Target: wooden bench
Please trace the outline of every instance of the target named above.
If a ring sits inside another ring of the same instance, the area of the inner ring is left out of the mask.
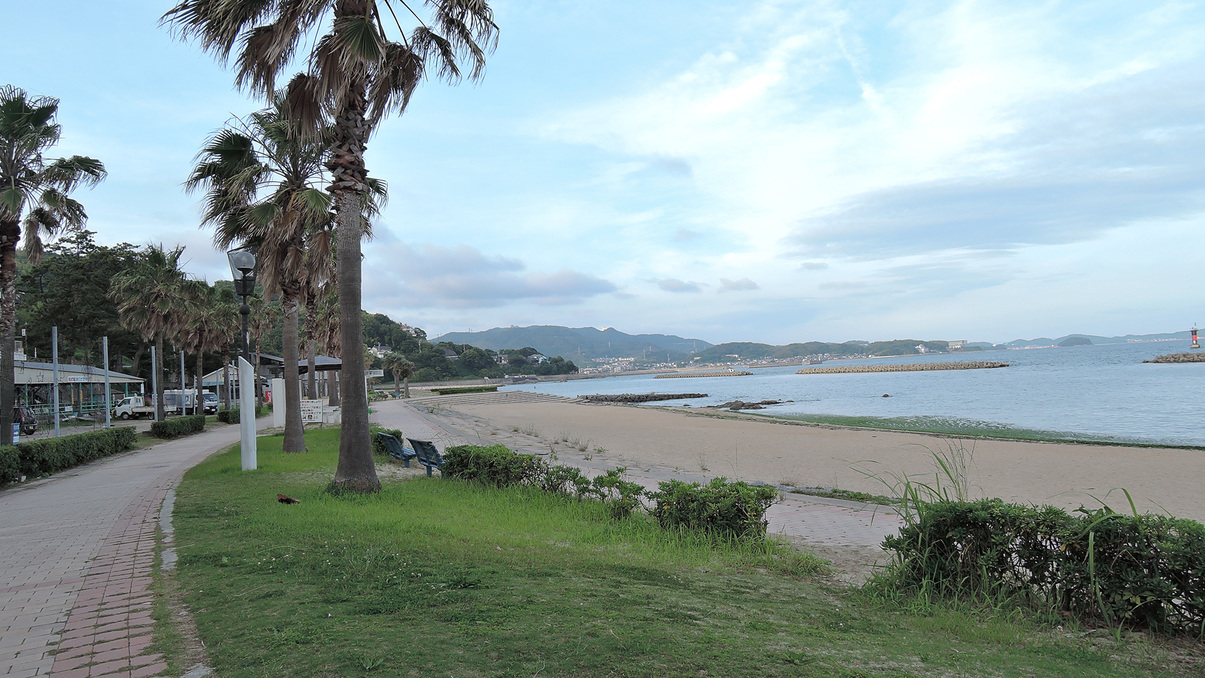
[[[409,467],[411,459],[415,459],[419,456],[414,450],[404,447],[399,439],[395,436],[391,434],[379,432],[375,434],[383,442],[387,454],[403,462],[404,467]],[[430,475],[429,469],[427,474]]]
[[[438,468],[441,473],[441,478],[443,473],[442,468],[443,461],[438,451],[432,442],[423,440],[417,440],[412,438],[408,438],[418,459],[419,463],[426,467],[427,475],[431,477],[433,468]]]

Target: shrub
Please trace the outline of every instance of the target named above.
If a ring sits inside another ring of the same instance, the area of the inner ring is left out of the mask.
[[[392,435],[404,444],[404,440],[401,429],[391,429],[372,427],[371,443],[373,455],[388,455],[384,442],[379,439],[378,434],[384,433]]]
[[[662,527],[701,530],[715,535],[735,537],[765,537],[768,521],[764,518],[766,510],[777,500],[777,490],[771,486],[753,485],[740,481],[730,482],[723,478],[716,478],[706,485],[673,480],[660,483],[660,490],[647,494],[654,503],[651,513]]]
[[[205,424],[205,415],[188,415],[160,422],[153,422],[150,429],[151,435],[160,438],[168,439],[202,431]]]
[[[240,408],[237,407],[233,408],[219,410],[216,414],[217,421],[229,424],[239,424],[241,419],[240,412]],[[271,411],[271,404],[261,406],[257,405],[255,409],[256,417],[262,416]]]
[[[1193,521],[1153,515],[1122,515],[1105,508],[1073,516],[1057,508],[1010,505],[996,498],[971,502],[938,501],[918,503],[898,535],[886,538],[884,548],[894,553],[895,560],[887,581],[904,589],[931,590],[949,598],[976,594],[1006,595],[1087,617],[1098,617],[1115,626],[1129,625],[1163,632],[1205,635],[1205,526]]]
[[[521,455],[500,444],[488,446],[467,445],[448,447],[442,456],[444,462],[442,472],[448,476],[481,483],[497,487],[506,487],[520,484],[532,478],[538,459],[533,455]]]
[[[620,519],[628,517],[637,508],[641,506],[641,498],[645,495],[643,487],[637,483],[623,480],[621,475],[626,471],[626,467],[619,467],[594,478],[591,484],[593,492],[607,504],[613,518]]]
[[[36,441],[0,448],[0,484],[17,480],[20,475],[31,477],[45,476],[130,449],[135,441],[135,430],[130,427],[119,427],[110,429]],[[13,470],[12,461],[16,454],[17,468]]]
[[[479,386],[448,387],[431,389],[431,392],[437,395],[444,395],[465,394],[480,393],[497,392],[499,385],[481,385]]]
[[[20,458],[17,446],[5,446],[0,448],[0,486],[17,481],[20,476]]]

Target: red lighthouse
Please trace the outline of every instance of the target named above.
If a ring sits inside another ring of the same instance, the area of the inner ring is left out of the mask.
[[[1191,343],[1190,348],[1195,349],[1200,349],[1200,344],[1198,338],[1198,329],[1194,326],[1191,331]]]

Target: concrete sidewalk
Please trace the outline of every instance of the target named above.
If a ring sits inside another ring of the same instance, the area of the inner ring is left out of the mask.
[[[156,526],[165,494],[179,481],[185,471],[219,449],[239,441],[239,426],[218,425],[203,433],[116,456],[0,492],[0,585],[0,676],[110,676],[137,677],[158,675],[167,667],[159,655],[150,653],[152,595],[150,591]]]

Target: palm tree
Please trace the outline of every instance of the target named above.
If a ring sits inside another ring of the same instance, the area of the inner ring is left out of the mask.
[[[425,22],[415,9],[415,0],[281,0],[269,4],[259,0],[182,0],[162,18],[224,60],[238,49],[236,84],[268,97],[274,93],[278,76],[292,63],[299,46],[330,25],[313,44],[304,72],[294,76],[286,88],[291,121],[308,134],[317,138],[324,129],[324,114],[330,114],[330,153],[326,161],[333,180],[329,187],[337,226],[337,247],[343,383],[363,384],[364,366],[358,347],[363,344],[361,312],[361,249],[369,184],[364,154],[370,134],[387,114],[403,112],[430,63],[440,77],[454,83],[464,75],[460,63],[467,62],[469,79],[476,80],[484,75],[486,51],[496,46],[498,28],[487,0],[426,0],[434,15]],[[367,397],[358,387],[342,393],[342,425],[339,458],[331,489],[361,493],[380,491],[370,445]],[[407,36],[398,14],[419,20]],[[398,32],[388,31],[383,7]]]
[[[329,258],[330,227],[329,198],[320,187],[326,180],[322,163],[326,147],[320,142],[306,141],[293,131],[283,111],[283,97],[277,97],[273,108],[255,112],[213,135],[198,155],[197,163],[185,184],[189,192],[204,188],[206,200],[203,224],[215,226],[214,244],[224,249],[236,243],[255,245],[265,296],[279,295],[284,311],[283,339],[285,428],[283,446],[285,452],[306,452],[300,406],[298,307],[315,259]]]
[[[156,420],[163,421],[165,416],[163,400],[164,382],[162,368],[164,356],[164,340],[175,335],[185,315],[185,301],[190,282],[181,268],[181,258],[185,247],[179,246],[169,251],[161,244],[148,246],[131,268],[115,276],[111,283],[109,295],[117,303],[122,325],[129,329],[140,333],[144,341],[153,342],[155,349],[155,359],[151,367],[159,386],[155,394]]]
[[[249,332],[254,354],[254,370],[253,374],[257,375],[256,389],[257,407],[261,407],[263,403],[263,392],[259,387],[258,376],[260,372],[260,355],[259,346],[264,336],[282,320],[282,307],[277,303],[269,304],[260,295],[249,299],[251,310],[249,326]]]
[[[22,215],[26,249],[35,260],[41,253],[41,232],[53,235],[64,229],[79,229],[87,219],[81,204],[69,196],[78,185],[94,185],[105,177],[105,169],[101,161],[78,155],[46,162],[42,153],[58,142],[62,128],[55,122],[59,100],[49,97],[29,97],[24,90],[11,86],[0,87],[0,445],[12,444],[12,415],[14,404],[14,348],[16,317],[16,245],[22,238]]]
[[[194,354],[196,362],[195,373],[199,380],[204,375],[203,366],[203,357],[205,353],[220,351],[227,355],[238,331],[239,321],[231,290],[227,289],[225,295],[216,287],[212,287],[203,281],[197,281],[189,300],[191,304],[183,326],[181,340],[186,350]],[[203,407],[202,393],[197,393],[197,408]]]
[[[386,355],[383,363],[383,367],[391,371],[393,375],[395,383],[395,397],[401,390],[399,387],[399,382],[404,382],[405,388],[403,398],[409,398],[408,380],[412,376],[414,368],[414,364],[410,361],[401,353],[393,352]]]

